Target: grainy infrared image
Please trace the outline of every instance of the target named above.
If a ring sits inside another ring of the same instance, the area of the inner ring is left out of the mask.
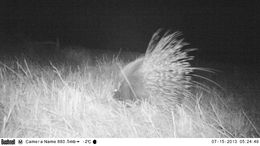
[[[257,42],[257,8],[254,1],[237,1],[233,4],[231,1],[205,2],[150,1],[149,3],[140,1],[98,1],[94,0],[82,1],[55,1],[51,0],[37,1],[33,0],[17,1],[1,0],[0,6],[0,138],[84,138],[88,137],[103,138],[260,138],[260,88],[259,84],[260,66],[259,58],[260,54]]]

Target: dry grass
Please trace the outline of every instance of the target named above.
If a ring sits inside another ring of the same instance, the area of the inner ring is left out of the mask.
[[[46,67],[30,61],[17,59],[16,61],[1,60],[0,67],[0,137],[260,137],[259,127],[256,127],[253,119],[243,109],[240,102],[233,96],[222,95],[222,93],[213,89],[209,93],[199,90],[194,90],[194,95],[187,100],[183,106],[178,108],[175,112],[165,112],[148,103],[144,102],[142,104],[126,106],[112,98],[113,91],[118,81],[118,75],[119,69],[117,63],[123,63],[114,58],[112,61],[99,61],[96,66],[86,66],[72,70],[68,65],[59,65],[51,62]]]

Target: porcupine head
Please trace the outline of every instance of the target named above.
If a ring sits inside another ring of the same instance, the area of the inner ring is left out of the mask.
[[[121,81],[118,88],[115,92],[114,94],[114,98],[121,101],[134,101],[144,99],[148,97],[148,94],[144,86],[144,77],[141,68],[143,64],[143,57],[141,57],[135,60],[136,61],[131,62],[124,67],[121,71],[120,77]]]

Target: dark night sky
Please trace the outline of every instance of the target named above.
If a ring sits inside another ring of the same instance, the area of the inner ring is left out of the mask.
[[[69,1],[63,0],[19,0],[15,1],[9,0],[1,0],[0,5],[1,10],[0,13],[0,36],[2,40],[11,38],[20,34],[38,40],[53,40],[57,37],[61,38],[64,43],[79,44],[94,48],[122,48],[139,49],[144,51],[152,34],[160,27],[169,29],[182,31],[186,40],[191,43],[193,47],[199,48],[202,52],[216,54],[240,56],[251,56],[248,58],[258,58],[259,54],[256,42],[259,37],[256,32],[257,20],[257,6],[256,1],[248,0],[235,0],[231,1],[227,0],[217,1],[183,1],[181,2],[172,0],[170,1],[127,1],[122,0],[117,2],[108,0],[103,2],[96,0],[73,0]]]

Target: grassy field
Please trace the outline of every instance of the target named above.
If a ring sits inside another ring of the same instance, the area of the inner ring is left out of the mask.
[[[177,137],[175,138],[187,137],[260,137],[260,120],[259,103],[255,102],[253,96],[259,96],[255,91],[247,90],[248,86],[243,83],[237,88],[232,85],[237,81],[221,74],[215,79],[224,89],[220,89],[213,85],[208,85],[209,91],[203,91],[194,87],[192,97],[188,97],[182,107],[177,108],[175,112],[164,112],[157,107],[148,103],[144,102],[127,106],[120,102],[113,99],[113,91],[118,84],[119,64],[123,65],[129,61],[123,57],[118,57],[111,55],[107,57],[101,57],[101,55],[96,59],[91,56],[98,56],[91,54],[83,50],[77,50],[69,54],[70,48],[64,54],[60,53],[56,56],[42,57],[36,56],[34,51],[30,53],[31,57],[24,55],[9,57],[1,57],[0,64],[0,137],[76,137],[103,137],[107,138],[114,137]],[[135,56],[135,54],[126,53],[125,57],[130,55]],[[246,92],[241,93],[240,87]],[[239,74],[236,76],[241,79]],[[230,86],[234,87],[230,90]]]

